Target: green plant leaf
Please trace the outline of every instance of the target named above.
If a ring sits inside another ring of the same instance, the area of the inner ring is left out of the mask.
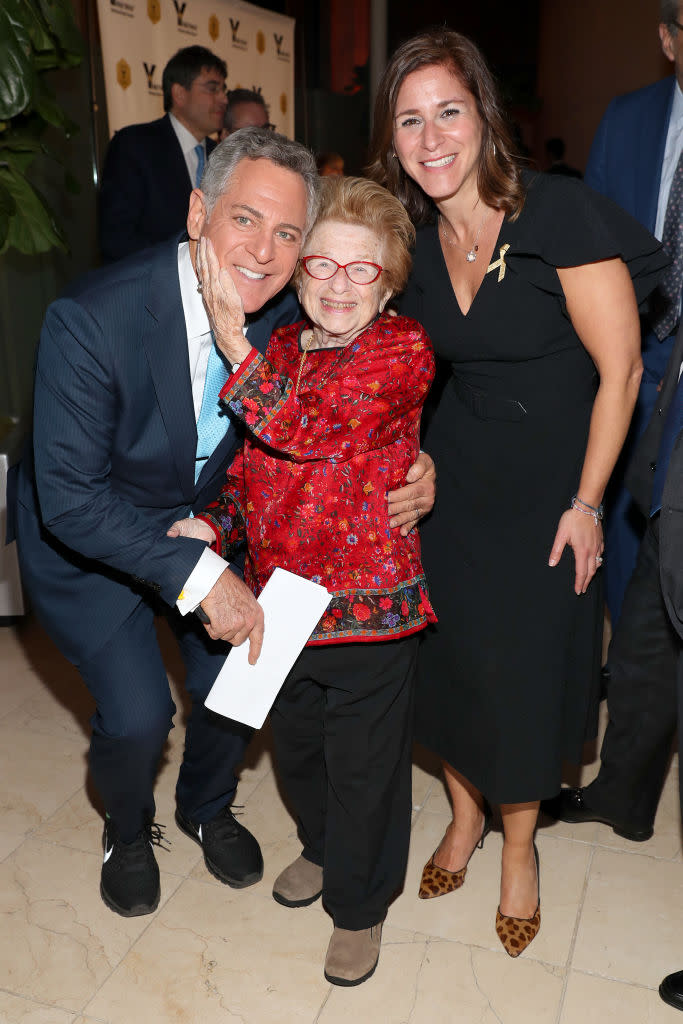
[[[0,252],[13,247],[24,253],[41,253],[55,247],[67,249],[65,238],[44,198],[25,177],[36,155],[54,156],[42,142],[41,137],[48,124],[61,129],[68,136],[79,128],[62,110],[44,78],[44,71],[74,67],[81,63],[84,47],[75,20],[71,0],[0,0]],[[65,187],[72,191],[74,183],[73,175],[65,175]]]
[[[48,87],[43,76],[37,76],[32,105],[33,112],[39,115],[45,122],[63,130],[67,137],[79,130],[79,126],[68,116],[57,102],[52,92]]]
[[[5,187],[15,204],[14,213],[10,215],[7,233],[0,253],[11,247],[25,254],[30,254],[46,252],[55,247],[68,251],[65,237],[56,222],[48,205],[26,178],[7,167],[0,167],[0,188]]]
[[[62,50],[65,56],[74,56],[82,59],[84,52],[83,41],[76,23],[71,4],[65,3],[61,0],[33,0],[37,5]]]
[[[16,208],[16,204],[9,190],[0,182],[0,252],[4,245],[9,229],[10,218],[14,213]]]
[[[52,50],[54,52],[54,42],[47,25],[34,0],[20,0],[22,9],[22,18],[30,37],[34,51]]]
[[[32,51],[24,7],[22,0],[2,0],[0,7],[0,121],[16,116],[28,106],[33,93],[35,74],[32,61]]]

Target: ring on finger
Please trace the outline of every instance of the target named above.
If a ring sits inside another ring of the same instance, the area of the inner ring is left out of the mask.
[[[601,555],[597,555],[596,558],[596,564],[598,567],[602,565],[603,561],[603,556]]]

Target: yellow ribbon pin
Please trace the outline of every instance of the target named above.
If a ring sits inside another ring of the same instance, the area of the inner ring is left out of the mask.
[[[511,245],[508,243],[499,248],[499,259],[489,265],[486,272],[487,274],[494,269],[499,268],[498,279],[499,284],[504,278],[506,270],[505,256]]]

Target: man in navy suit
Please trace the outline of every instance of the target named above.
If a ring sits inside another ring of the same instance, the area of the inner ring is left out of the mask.
[[[681,36],[676,22],[683,23],[683,8],[678,0],[661,0],[660,39],[664,55],[675,64],[675,75],[638,90],[616,98],[610,103],[594,138],[585,175],[586,184],[616,201],[661,240],[669,191],[681,146],[683,114]],[[625,589],[634,566],[644,527],[642,518],[623,484],[624,471],[655,404],[658,386],[664,374],[672,348],[675,330],[662,340],[653,332],[652,315],[643,319],[642,344],[644,371],[629,438],[613,476],[607,500],[608,510],[605,527],[606,558],[604,567],[607,602],[614,628],[619,618]]]
[[[198,184],[207,159],[216,144],[208,136],[222,129],[226,102],[226,85],[227,69],[224,61],[203,46],[191,46],[180,50],[170,59],[163,71],[162,81],[165,116],[153,122],[128,126],[117,132],[110,142],[103,169],[99,202],[100,249],[104,261],[114,261],[176,235],[184,229],[191,190]]]
[[[203,703],[228,651],[223,639],[238,645],[249,638],[252,658],[258,655],[262,633],[262,612],[247,587],[203,542],[165,537],[170,523],[204,507],[218,492],[239,438],[230,426],[213,451],[199,451],[197,422],[205,401],[218,420],[217,392],[207,398],[213,343],[193,264],[198,235],[187,242],[173,240],[89,275],[70,296],[53,303],[46,315],[37,359],[33,452],[21,466],[18,483],[17,536],[24,580],[38,616],[62,652],[76,665],[96,701],[90,757],[92,775],[106,808],[101,894],[108,907],[126,916],[152,912],[159,901],[159,874],[152,846],[162,838],[154,819],[153,783],[174,710],[155,632],[153,615],[165,605],[172,622],[187,670],[186,687],[193,701],[176,793],[178,827],[201,845],[209,871],[235,888],[258,882],[264,869],[258,842],[229,812],[236,786],[235,772],[252,731],[207,711]],[[273,302],[293,272],[303,240],[318,207],[318,175],[312,155],[300,145],[266,130],[250,129],[220,145],[194,197],[207,209],[203,233],[210,233],[222,266],[231,272],[249,320],[248,339],[263,350],[274,327],[291,322],[296,303]],[[191,613],[200,603],[211,624],[203,627]]]
[[[601,751],[601,768],[595,780],[586,788],[566,789],[545,808],[555,816],[570,822],[600,821],[611,826],[616,833],[635,842],[650,839],[679,716],[676,691],[676,664],[680,647],[680,622],[666,606],[672,578],[680,605],[682,547],[678,512],[683,466],[680,447],[671,453],[670,445],[677,434],[679,405],[673,400],[678,391],[683,415],[683,384],[678,388],[683,355],[683,333],[680,329],[680,281],[677,276],[683,248],[683,0],[663,0],[661,17],[673,19],[659,26],[664,52],[675,61],[676,76],[614,102],[613,115],[604,121],[596,142],[608,180],[616,180],[619,155],[611,156],[618,140],[605,144],[618,129],[624,133],[621,143],[639,148],[629,177],[624,170],[617,200],[626,205],[671,245],[672,266],[667,272],[672,300],[668,317],[654,321],[657,332],[644,335],[644,362],[650,375],[640,401],[640,415],[653,406],[649,420],[629,463],[626,479],[645,533],[627,584],[609,651],[608,724]],[[662,224],[675,227],[673,243]],[[615,554],[607,539],[606,562]],[[669,543],[673,523],[677,530],[675,544]],[[683,1005],[683,974],[679,980],[681,1009]],[[673,350],[666,369],[661,360]],[[645,192],[649,172],[654,181]],[[667,479],[662,502],[661,484]]]

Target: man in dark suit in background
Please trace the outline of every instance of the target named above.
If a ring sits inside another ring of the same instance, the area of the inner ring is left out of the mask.
[[[618,203],[661,240],[663,232],[669,193],[683,141],[683,29],[683,3],[679,0],[661,0],[659,34],[663,53],[674,63],[675,75],[638,90],[616,98],[609,105],[594,138],[585,175],[585,183]],[[656,402],[657,388],[663,376],[672,347],[674,330],[664,334],[656,328],[657,309],[653,306],[652,315],[642,321],[642,348],[644,371],[630,435],[612,479],[606,502],[605,544],[606,554],[604,569],[607,601],[614,628],[617,624],[625,589],[634,566],[643,530],[642,521],[623,482],[624,470]]]
[[[206,161],[216,144],[208,136],[222,129],[226,100],[227,67],[224,61],[203,46],[192,46],[179,50],[164,67],[162,81],[165,116],[153,122],[128,126],[116,132],[110,143],[104,164],[99,200],[99,223],[101,255],[105,262],[114,261],[178,234],[184,228],[191,190],[199,184]]]
[[[673,512],[665,496],[683,488],[683,454],[676,448],[669,464],[669,458],[679,425],[683,426],[683,389],[677,389],[683,353],[683,340],[680,330],[665,373],[660,361],[672,346],[680,320],[681,289],[683,280],[683,25],[683,0],[662,0],[662,18],[675,17],[659,26],[664,52],[675,61],[676,76],[616,101],[606,115],[593,148],[607,180],[620,187],[612,196],[649,226],[655,227],[673,261],[659,285],[669,303],[656,314],[644,339],[644,361],[649,378],[641,392],[639,416],[656,401],[649,423],[630,460],[625,480],[645,532],[637,553],[636,564],[628,580],[609,650],[608,723],[601,751],[601,766],[597,777],[588,787],[563,789],[558,797],[543,807],[553,816],[569,822],[600,821],[611,826],[617,834],[636,842],[650,839],[677,722],[676,668],[680,643],[665,608],[664,574],[674,572],[674,562],[664,563],[665,540]],[[604,564],[622,555],[608,527]],[[629,167],[625,151],[632,148]],[[661,499],[665,476],[664,507]],[[661,395],[658,385],[664,375]]]
[[[644,434],[636,448],[626,475],[626,485],[635,502],[642,526],[647,525],[625,593],[609,649],[608,724],[601,750],[601,767],[597,777],[587,788],[567,788],[544,808],[554,816],[569,822],[602,821],[633,842],[650,839],[677,721],[675,675],[678,641],[665,610],[660,583],[661,528],[663,538],[669,512],[665,507],[660,515],[662,487],[678,422],[676,418],[664,425],[676,391],[682,356],[680,331],[675,350],[667,368],[663,389]],[[608,172],[605,180],[618,181],[619,146],[637,148],[630,170],[622,167],[620,191],[614,197],[652,227],[655,218],[672,263],[660,282],[660,291],[669,301],[651,322],[652,332],[644,338],[644,361],[650,376],[640,400],[640,416],[658,397],[658,385],[664,375],[660,360],[673,344],[679,321],[683,279],[683,29],[677,20],[659,26],[664,50],[675,61],[676,77],[615,101],[613,116],[606,115],[594,147],[603,153],[602,165]],[[672,9],[683,19],[683,0],[662,0],[662,18]],[[608,527],[605,555],[605,565],[620,554],[610,544]],[[667,194],[666,211],[657,200],[657,192]],[[614,121],[621,125],[621,142],[616,138]],[[648,174],[656,179],[647,192]],[[666,484],[675,472],[672,464]]]

